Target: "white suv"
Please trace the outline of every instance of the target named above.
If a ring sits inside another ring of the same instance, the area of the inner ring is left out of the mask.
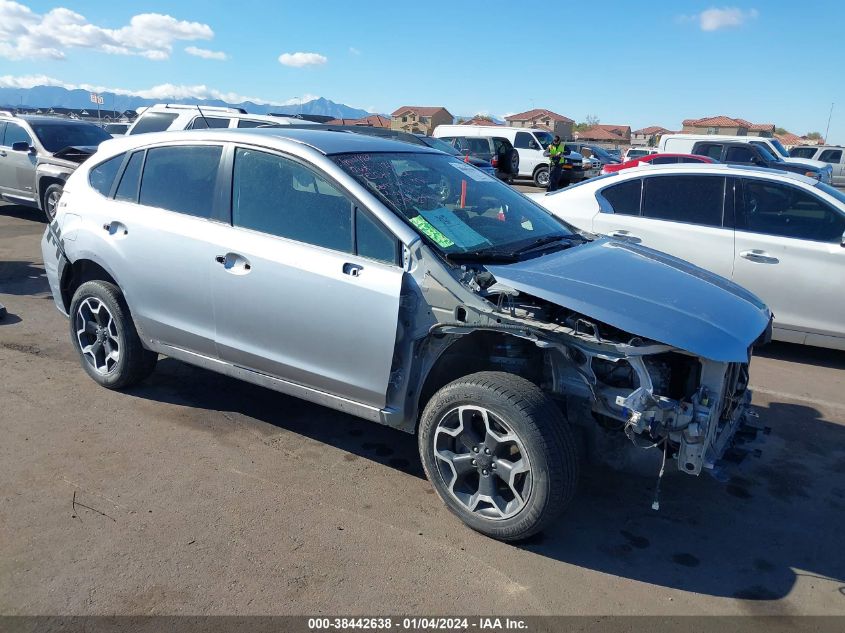
[[[294,116],[249,114],[243,108],[174,104],[156,104],[143,111],[126,133],[130,135],[152,132],[215,128],[245,128],[272,127],[288,125],[316,125],[315,123],[298,118]]]

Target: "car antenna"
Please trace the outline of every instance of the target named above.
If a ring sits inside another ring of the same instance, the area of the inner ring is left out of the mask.
[[[197,109],[205,124],[207,129],[210,129],[211,126],[210,126],[208,121],[204,115],[199,105],[200,104],[196,104]]]

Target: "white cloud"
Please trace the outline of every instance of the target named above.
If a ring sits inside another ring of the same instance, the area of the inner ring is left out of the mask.
[[[206,59],[224,61],[228,59],[227,53],[220,51],[214,51],[193,46],[185,47],[185,52],[191,55]]]
[[[175,41],[209,40],[215,35],[209,25],[197,22],[180,21],[168,15],[149,13],[132,16],[128,25],[115,29],[106,28],[90,23],[83,15],[63,7],[55,8],[43,15],[35,13],[27,6],[10,0],[0,0],[0,56],[14,60],[41,58],[63,60],[66,56],[65,51],[70,48],[84,48],[115,55],[138,55],[153,60],[169,59]]]
[[[18,88],[25,89],[37,86],[59,86],[69,90],[80,89],[93,92],[109,92],[121,96],[135,96],[167,102],[176,99],[217,99],[229,103],[238,103],[249,101],[259,104],[278,105],[291,105],[308,102],[320,97],[316,95],[307,94],[281,102],[259,97],[243,95],[232,92],[226,92],[211,88],[203,84],[195,85],[173,84],[169,83],[157,85],[147,89],[130,89],[110,87],[85,83],[76,84],[60,80],[44,75],[32,75],[22,76],[2,75],[0,79],[0,88]]]
[[[718,8],[712,7],[697,14],[680,16],[679,20],[683,22],[697,22],[702,30],[707,32],[719,30],[725,28],[730,28],[742,26],[746,22],[750,20],[755,19],[759,16],[759,12],[755,9],[744,10],[736,7],[728,7]]]
[[[316,65],[322,65],[328,62],[328,58],[318,53],[302,52],[296,52],[294,53],[284,53],[279,56],[278,61],[283,65],[291,67],[302,67]]]
[[[354,47],[349,47],[349,52],[354,55],[356,56],[360,56],[362,54],[360,50]]]

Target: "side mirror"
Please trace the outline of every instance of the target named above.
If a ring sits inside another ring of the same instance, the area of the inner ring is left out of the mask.
[[[22,152],[29,152],[33,150],[29,143],[21,141],[22,142],[17,142],[13,143],[12,148],[13,151]]]

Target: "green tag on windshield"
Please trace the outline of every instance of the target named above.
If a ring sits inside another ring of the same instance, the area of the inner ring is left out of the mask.
[[[454,242],[449,239],[448,237],[438,230],[424,218],[420,214],[410,219],[410,222],[416,227],[425,235],[435,242],[439,246],[443,248],[447,248],[454,245]]]

